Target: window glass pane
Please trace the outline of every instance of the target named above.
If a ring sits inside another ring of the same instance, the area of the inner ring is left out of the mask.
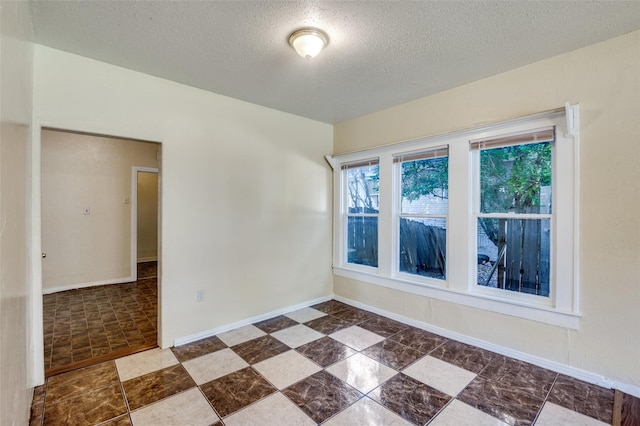
[[[478,234],[477,239],[478,264],[477,269],[477,284],[485,286],[549,297],[550,269],[550,219],[511,219],[479,218],[477,230]]]
[[[404,162],[402,164],[402,199],[401,212],[404,214],[447,214],[448,210],[448,157],[440,157]]]
[[[432,278],[445,279],[446,275],[446,218],[400,218],[400,230],[399,271]]]
[[[480,151],[480,212],[485,213],[532,213],[551,214],[551,142],[533,144],[516,145]]]
[[[379,213],[379,165],[366,166],[351,168],[345,170],[348,196],[348,213]]]
[[[357,264],[375,267],[378,267],[378,218],[374,216],[347,216],[347,262]]]

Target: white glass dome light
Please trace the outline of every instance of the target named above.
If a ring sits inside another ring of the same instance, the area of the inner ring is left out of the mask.
[[[307,59],[317,56],[329,42],[327,34],[320,30],[315,28],[302,28],[292,33],[289,38],[289,43],[300,56]]]

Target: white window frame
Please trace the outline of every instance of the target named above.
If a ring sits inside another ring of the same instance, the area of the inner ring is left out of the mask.
[[[332,157],[330,161],[334,166],[334,249],[333,270],[335,275],[422,296],[577,330],[579,323],[579,265],[578,261],[579,231],[579,130],[578,105],[568,105],[564,108],[481,127],[464,130]],[[474,212],[476,172],[474,154],[469,147],[469,141],[522,132],[551,126],[555,126],[556,134],[552,157],[552,219],[550,296],[546,297],[483,287],[476,284],[477,250],[477,217]],[[426,150],[449,145],[449,200],[447,224],[447,271],[445,280],[431,279],[398,272],[399,254],[399,176],[392,157],[415,151]],[[342,182],[341,165],[378,157],[380,175],[379,188],[380,212],[378,216],[378,268],[364,267],[347,263],[344,251],[345,245],[344,186]]]
[[[365,272],[370,271],[377,271],[378,267],[376,267],[348,262],[347,246],[348,242],[347,232],[348,228],[348,217],[374,217],[378,218],[378,236],[380,231],[379,213],[360,213],[356,214],[348,212],[349,201],[348,187],[347,189],[348,181],[347,175],[349,169],[352,168],[363,167],[367,165],[379,165],[379,158],[374,157],[356,161],[357,165],[353,167],[353,162],[342,162],[340,166],[341,204],[342,243],[339,250],[341,262],[354,270],[361,270]],[[378,257],[377,261],[379,266],[380,258],[380,254],[378,250]],[[378,206],[380,206],[380,195],[378,192]],[[352,166],[348,168],[344,168],[341,166]],[[378,240],[378,249],[381,243]]]
[[[404,152],[397,155],[393,155],[394,161],[393,200],[394,200],[392,209],[394,232],[392,239],[394,260],[390,263],[395,277],[403,280],[443,287],[446,283],[446,278],[449,272],[448,254],[449,248],[449,234],[448,229],[449,225],[448,214],[416,214],[402,213],[402,165],[404,161],[395,161],[396,158],[413,154],[412,152]],[[445,278],[443,279],[424,277],[418,275],[400,271],[400,220],[403,218],[416,219],[427,219],[431,218],[438,219],[445,219],[446,238],[445,269]],[[448,160],[448,146],[436,146],[425,150],[421,150],[417,153],[447,149],[447,162]]]

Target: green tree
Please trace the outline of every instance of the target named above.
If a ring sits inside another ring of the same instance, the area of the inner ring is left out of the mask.
[[[516,145],[480,151],[480,172],[481,209],[482,213],[504,212],[530,213],[540,208],[540,188],[551,185],[551,144],[547,142],[532,144]],[[427,195],[446,198],[448,193],[448,158],[435,158],[402,163],[402,198],[412,201]],[[484,231],[496,245],[498,240],[498,231],[494,221],[481,219],[480,223]]]
[[[421,197],[430,195],[443,198],[447,198],[448,182],[448,158],[433,158],[421,160],[404,162],[402,164],[402,194],[403,198],[409,201],[414,201]]]

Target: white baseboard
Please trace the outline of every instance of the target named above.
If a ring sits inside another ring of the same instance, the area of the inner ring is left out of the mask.
[[[249,318],[219,327],[194,334],[175,339],[174,342],[174,346],[179,346],[229,331],[241,327],[272,318],[281,315],[301,309],[333,299],[333,295],[326,296],[314,299],[298,304],[287,307]]]
[[[628,394],[640,397],[640,387],[629,384],[616,381],[601,375],[553,361],[471,337],[454,332],[425,323],[345,298],[341,296],[334,295],[333,298],[339,301],[395,320],[436,334],[507,356],[539,366],[580,380],[607,388],[617,389]]]
[[[71,290],[102,285],[119,284],[133,282],[135,281],[135,278],[131,276],[127,277],[113,279],[84,283],[72,284],[60,287],[51,288],[43,289],[43,294],[48,294],[65,291]]]
[[[157,256],[150,256],[152,257],[147,257],[139,258],[137,259],[137,263],[142,263],[146,262],[157,261]]]

